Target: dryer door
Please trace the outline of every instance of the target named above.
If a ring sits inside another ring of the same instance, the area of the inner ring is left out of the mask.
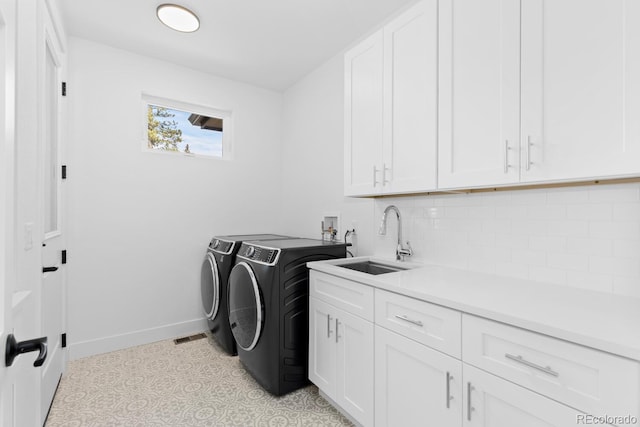
[[[239,347],[246,351],[250,351],[256,346],[262,330],[263,316],[263,304],[255,274],[250,266],[245,262],[240,262],[235,265],[230,274],[229,281],[229,321],[233,335]]]
[[[203,307],[206,317],[213,320],[216,316],[219,308],[220,290],[220,280],[218,270],[217,262],[214,256],[211,252],[208,252],[203,263],[201,271],[201,291]]]

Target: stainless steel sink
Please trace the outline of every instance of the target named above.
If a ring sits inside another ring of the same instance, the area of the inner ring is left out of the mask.
[[[373,275],[377,275],[401,271],[409,269],[410,267],[405,268],[401,267],[384,264],[373,261],[363,261],[347,264],[342,264],[337,266]]]

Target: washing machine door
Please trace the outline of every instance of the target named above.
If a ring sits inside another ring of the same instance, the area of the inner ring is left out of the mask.
[[[229,321],[233,335],[239,347],[247,351],[252,350],[256,345],[258,341],[262,330],[263,318],[263,304],[255,274],[249,264],[245,262],[240,262],[234,266],[229,277]]]
[[[202,265],[201,274],[201,294],[203,307],[206,317],[213,320],[216,316],[218,311],[220,301],[220,281],[217,262],[214,256],[211,252],[208,252]]]

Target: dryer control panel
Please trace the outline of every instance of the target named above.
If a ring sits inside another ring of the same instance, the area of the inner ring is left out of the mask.
[[[213,238],[209,245],[210,250],[223,254],[229,254],[232,252],[235,242],[226,241],[221,239]]]
[[[270,248],[252,244],[243,243],[237,255],[242,258],[263,264],[270,265],[274,265],[277,261],[281,249]]]

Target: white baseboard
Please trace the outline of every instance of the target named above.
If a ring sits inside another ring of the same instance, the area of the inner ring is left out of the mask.
[[[68,350],[68,360],[73,360],[94,355],[118,350],[159,341],[202,332],[208,329],[207,320],[203,318],[189,321],[166,325],[159,327],[142,330],[75,343],[69,343]]]

